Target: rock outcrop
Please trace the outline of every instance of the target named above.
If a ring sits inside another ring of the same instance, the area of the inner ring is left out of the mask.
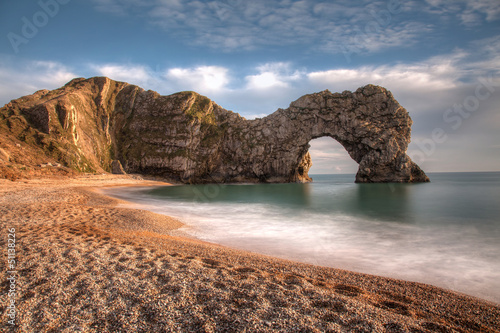
[[[114,174],[126,174],[126,173],[123,168],[120,161],[118,160],[113,160],[111,164],[111,173]]]
[[[62,88],[52,91],[43,90],[13,101],[0,109],[0,129],[32,145],[37,145],[47,155],[69,167],[81,171],[111,171],[112,160],[119,160],[126,172],[154,175],[187,183],[214,182],[309,182],[308,171],[312,164],[308,151],[310,140],[324,136],[330,136],[339,142],[359,165],[356,182],[427,182],[427,176],[406,154],[410,138],[412,121],[408,113],[385,88],[370,85],[360,88],[355,92],[332,93],[328,91],[306,95],[291,103],[289,109],[281,109],[262,119],[247,120],[235,113],[224,109],[209,99],[194,92],[182,92],[162,97],[156,92],[144,90],[136,86],[102,77],[87,79],[74,79]]]
[[[0,148],[0,161],[9,162],[10,160],[10,156],[4,149]]]

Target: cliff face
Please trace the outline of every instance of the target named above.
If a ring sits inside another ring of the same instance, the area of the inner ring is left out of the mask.
[[[188,183],[207,182],[299,182],[310,181],[308,171],[312,164],[308,151],[310,140],[327,135],[341,143],[359,166],[356,182],[428,182],[427,176],[406,154],[412,122],[406,110],[399,105],[390,92],[380,87],[370,85],[360,88],[355,92],[331,93],[327,91],[304,96],[292,103],[288,109],[280,109],[263,119],[247,120],[235,113],[225,110],[209,99],[193,92],[183,92],[164,97],[153,91],[146,91],[136,86],[102,77],[87,79],[76,79],[59,89],[52,91],[43,90],[13,101],[0,109],[0,129],[24,144],[38,147],[47,156],[75,170],[92,172],[111,171],[112,160],[119,160],[126,172],[156,175]]]
[[[113,135],[111,125],[114,116],[115,98],[127,84],[110,80],[106,78],[94,78],[89,80],[75,79],[63,87],[52,91],[44,90],[38,91],[32,95],[22,97],[12,101],[0,109],[0,130],[19,141],[18,145],[24,150],[32,151],[35,147],[50,160],[57,161],[70,168],[83,172],[100,172],[104,170],[109,170],[113,155]]]

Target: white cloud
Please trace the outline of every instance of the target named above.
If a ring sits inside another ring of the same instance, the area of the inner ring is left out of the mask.
[[[200,66],[189,68],[181,68],[177,67],[164,70],[157,68],[154,70],[145,65],[135,64],[90,64],[91,75],[106,76],[114,80],[123,81],[139,86],[145,89],[150,89],[155,90],[162,94],[168,94],[184,90],[193,90],[199,93],[216,96],[227,90],[227,86],[231,80],[228,69],[220,66]]]
[[[165,79],[180,90],[194,90],[201,93],[219,93],[222,91],[227,89],[227,86],[230,81],[229,70],[226,68],[218,66],[201,66],[193,68],[173,68],[168,70],[165,75]]]
[[[464,98],[468,96],[474,96],[479,79],[487,73],[489,62],[484,61],[473,64],[470,60],[471,56],[460,51],[446,56],[432,58],[420,63],[406,64],[400,64],[392,66],[375,66],[353,69],[341,69],[309,73],[310,87],[316,87],[316,91],[326,89],[333,91],[352,90],[369,83],[380,85],[391,91],[396,99],[409,113],[413,120],[412,133],[413,142],[418,138],[429,139],[432,135],[432,131],[437,128],[442,128],[451,133],[455,131],[449,126],[454,124],[444,120],[445,113],[451,108],[464,102]],[[467,136],[481,128],[485,134],[485,124],[479,125],[477,121],[481,120],[487,123],[494,123],[493,110],[486,102],[481,101],[480,109],[474,117],[479,120],[466,119],[462,122],[468,126],[462,126],[460,130]],[[428,158],[424,166],[426,170],[445,170],[443,162],[439,160],[441,151],[453,151],[457,156],[453,159],[457,165],[456,170],[460,169],[460,159],[465,157],[461,150],[472,149],[473,143],[466,147],[452,147],[448,142],[440,145],[440,150],[432,158]],[[409,147],[415,150],[415,143]],[[487,136],[494,140],[491,133]],[[485,157],[485,162],[491,157]],[[500,92],[497,88],[496,95]]]
[[[255,90],[274,88],[285,88],[289,87],[289,84],[300,79],[304,74],[298,70],[292,70],[290,63],[277,62],[279,63],[268,63],[257,67],[258,74],[245,76],[247,83],[246,89]]]
[[[357,172],[358,165],[349,155],[345,149],[335,140],[329,137],[323,137],[311,141],[309,150],[313,164],[308,174],[324,174],[341,173],[352,174]]]
[[[60,84],[65,83],[75,77],[75,74],[72,72],[65,66],[59,63],[50,61],[34,61],[27,64],[27,68],[30,73],[35,77],[38,82],[52,86]]]
[[[290,102],[304,94],[327,89],[333,91],[354,90],[369,83],[383,86],[392,91],[397,99],[412,113],[444,108],[449,106],[455,93],[469,84],[476,82],[478,77],[490,73],[492,68],[500,68],[500,58],[497,51],[500,47],[500,38],[475,41],[475,54],[471,55],[460,50],[452,54],[431,58],[423,62],[378,66],[367,66],[356,68],[342,68],[311,72],[304,69],[298,69],[288,62],[275,62],[262,64],[255,67],[252,73],[239,78],[228,68],[220,66],[206,66],[178,67],[152,70],[149,66],[138,64],[88,64],[83,70],[86,75],[91,76],[101,75],[157,91],[162,94],[168,94],[183,90],[193,90],[213,98],[221,105],[247,115],[257,115],[268,114],[280,107],[286,108]],[[44,62],[32,61],[20,68],[13,69],[7,64],[0,71],[5,83],[2,92],[4,98],[15,98],[42,88],[52,89],[65,83],[76,76],[71,70],[55,62]],[[477,58],[478,53],[483,55]]]
[[[452,3],[450,1],[440,0],[425,0],[430,5],[427,7],[423,6],[422,8],[429,13],[439,15],[441,19],[448,17],[455,17],[464,25],[470,27],[476,26],[483,23],[483,21],[492,22],[500,19],[500,2],[497,0],[457,0]]]
[[[433,123],[442,121],[442,114],[446,109],[463,100],[462,94],[473,89],[479,77],[483,77],[491,67],[491,62],[484,60],[472,64],[470,54],[458,50],[454,53],[446,56],[434,57],[422,62],[402,64],[398,64],[391,66],[367,66],[350,69],[337,69],[308,73],[309,87],[315,87],[316,91],[327,89],[333,91],[354,90],[367,84],[375,84],[386,88],[391,91],[400,104],[408,110],[414,121],[414,131],[420,131],[428,129]]]
[[[457,49],[453,54],[430,58],[421,62],[392,65],[329,69],[321,71],[310,71],[295,68],[292,63],[280,62],[261,64],[248,73],[243,73],[239,79],[230,68],[218,66],[205,66],[179,67],[153,70],[148,66],[140,64],[90,64],[78,69],[89,76],[104,75],[165,94],[169,94],[182,90],[195,90],[213,99],[223,107],[239,112],[245,117],[262,116],[272,113],[279,107],[286,108],[290,102],[307,93],[329,89],[333,91],[354,90],[368,83],[379,84],[391,90],[396,98],[409,112],[414,121],[412,130],[414,139],[427,139],[434,128],[441,127],[454,139],[440,145],[433,156],[429,157],[423,167],[427,170],[449,170],[448,165],[455,164],[457,172],[467,161],[467,155],[483,156],[483,167],[492,169],[498,158],[492,150],[483,155],[476,153],[477,147],[491,146],[498,142],[499,125],[498,108],[500,88],[499,76],[500,60],[499,53],[500,37],[475,41],[473,55]],[[15,61],[7,57],[0,57],[0,101],[4,103],[40,89],[55,89],[78,76],[74,70],[57,62],[45,61]],[[463,103],[467,96],[473,96],[480,77],[486,77],[492,75],[492,97],[481,101],[478,110],[471,115],[458,130],[452,130],[449,123],[443,121],[443,113],[455,104]],[[313,162],[325,172],[351,172],[350,158],[343,149],[332,148],[332,142],[325,142],[322,146],[313,145],[311,151],[315,156]],[[410,148],[415,151],[415,143]],[[440,159],[450,159],[446,163]]]
[[[419,36],[423,36],[429,31],[429,27],[412,19],[396,19],[395,14],[389,16],[389,20],[384,22],[384,15],[380,14],[387,12],[388,4],[384,1],[365,3],[359,3],[340,1],[333,3],[312,0],[292,1],[240,0],[196,1],[158,0],[150,2],[109,0],[94,0],[97,10],[123,15],[127,13],[145,16],[150,24],[165,30],[169,35],[181,38],[187,43],[232,52],[277,46],[295,46],[299,45],[333,53],[342,53],[345,48],[359,52],[372,52],[394,47],[407,47],[414,44]]]
[[[73,71],[60,63],[49,61],[28,61],[14,62],[10,57],[0,57],[2,61],[0,61],[0,104],[4,104],[8,102],[12,99],[18,98],[25,95],[31,94],[38,90],[45,89],[55,89],[63,85],[77,76]]]
[[[469,74],[462,67],[463,60],[469,55],[461,51],[457,51],[456,53],[444,56],[434,57],[422,62],[405,64],[398,64],[390,66],[385,65],[379,66],[365,66],[353,69],[338,69],[313,72],[308,74],[309,81],[318,85],[325,85],[332,86],[337,89],[344,89],[358,87],[370,83],[384,86],[396,91],[403,90],[417,92],[443,91],[453,89],[459,84],[459,80]]]
[[[196,0],[159,0],[151,1],[129,0],[94,0],[95,9],[121,16],[126,15],[143,17],[146,23],[187,44],[206,47],[227,52],[236,52],[287,46],[299,46],[315,52],[322,52],[346,55],[349,62],[351,55],[383,52],[385,50],[410,48],[422,43],[436,42],[428,37],[451,21],[460,22],[469,28],[485,22],[493,22],[500,19],[500,0],[462,0],[452,1],[438,0],[416,1],[403,1],[396,11],[390,12],[392,1],[365,1],[361,2],[304,0],[299,1],[229,0],[202,1]]]
[[[278,76],[274,73],[270,72],[265,72],[255,75],[247,76],[246,78],[248,82],[247,86],[249,90],[250,89],[266,89],[276,87],[287,87],[288,85],[287,83],[280,80]]]
[[[152,79],[152,76],[146,66],[140,65],[130,65],[108,64],[102,65],[94,65],[90,66],[101,76],[105,76],[119,81],[124,81],[133,84],[140,85],[145,83]]]
[[[489,22],[491,22],[500,19],[500,2],[497,0],[469,0],[465,2],[466,6],[466,9],[464,14],[466,18],[463,23],[467,25],[472,25],[479,24],[483,16]]]

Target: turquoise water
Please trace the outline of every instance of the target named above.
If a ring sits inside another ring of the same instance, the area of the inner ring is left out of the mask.
[[[201,239],[230,246],[299,261],[431,284],[462,292],[500,303],[500,173],[430,173],[431,183],[419,184],[354,184],[354,175],[315,175],[313,183],[301,184],[215,185],[186,185],[141,189],[113,190],[113,195],[145,205],[151,210],[178,217],[187,224],[185,231]]]

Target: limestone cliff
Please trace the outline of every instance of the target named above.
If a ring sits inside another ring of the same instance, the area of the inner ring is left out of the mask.
[[[102,77],[87,79],[74,79],[63,87],[52,91],[43,90],[12,101],[0,109],[0,130],[24,144],[38,147],[47,156],[75,170],[91,172],[111,171],[112,160],[119,160],[127,173],[155,175],[188,183],[211,182],[310,182],[308,171],[312,164],[308,151],[310,140],[324,136],[330,136],[342,144],[350,155],[359,165],[356,182],[424,182],[429,180],[424,173],[406,154],[412,123],[407,111],[397,103],[390,92],[381,87],[370,85],[360,88],[355,92],[331,93],[327,91],[304,96],[292,103],[288,109],[281,109],[262,119],[248,120],[221,107],[209,99],[194,92],[181,92],[166,97],[152,91],[146,91],[136,86]]]

